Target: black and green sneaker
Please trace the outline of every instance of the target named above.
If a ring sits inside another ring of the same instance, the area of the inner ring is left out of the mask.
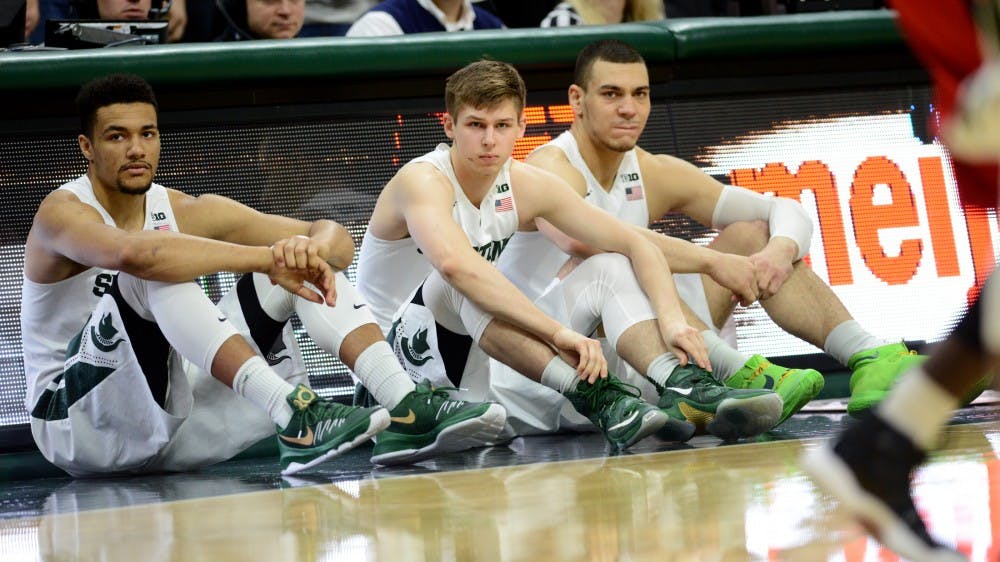
[[[717,381],[712,374],[693,364],[676,367],[664,387],[660,387],[660,399],[657,404],[673,418],[691,422],[700,430],[705,431],[724,440],[730,440],[755,436],[772,428],[781,417],[783,404],[781,397],[773,391],[765,389],[732,389]]]
[[[418,462],[437,455],[490,445],[498,438],[506,423],[506,410],[499,404],[487,402],[483,403],[450,399],[449,392],[458,389],[441,387],[435,389],[426,378],[394,408],[390,412],[391,425],[377,437],[371,460],[374,464],[384,465],[407,464]]]
[[[389,426],[389,414],[384,407],[361,408],[340,404],[331,400],[320,398],[309,388],[300,384],[286,398],[293,411],[292,419],[284,429],[279,428],[278,437],[281,471],[281,475],[290,475],[308,469],[332,458],[362,443]]]
[[[619,449],[627,448],[644,438],[660,431],[669,424],[672,430],[667,433],[677,436],[671,440],[685,441],[693,435],[695,429],[693,425],[673,419],[660,409],[642,400],[638,389],[621,381],[612,375],[604,379],[598,379],[595,383],[579,382],[576,389],[564,394],[578,412],[590,419],[603,433],[610,443]]]

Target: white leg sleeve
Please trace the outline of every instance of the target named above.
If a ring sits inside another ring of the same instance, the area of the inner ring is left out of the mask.
[[[483,311],[452,286],[447,283],[437,272],[432,272],[423,284],[422,291],[424,306],[430,310],[436,322],[451,332],[470,335],[474,341],[478,345],[483,332],[493,318]]]
[[[293,312],[298,314],[310,338],[323,350],[338,356],[343,339],[354,330],[375,320],[369,308],[354,286],[349,282],[343,273],[337,273],[335,277],[337,298],[335,307],[314,303],[296,296],[279,286],[271,284],[267,276],[254,273],[253,278],[253,285],[262,310],[272,319],[279,322],[286,322]]]
[[[581,333],[590,335],[603,320],[605,333],[613,349],[617,348],[618,338],[629,328],[637,323],[655,318],[655,314],[647,297],[639,284],[629,259],[620,254],[606,253],[586,259],[564,279],[539,298],[536,303],[543,311]]]
[[[330,307],[324,304],[317,304],[298,297],[294,298],[295,308],[308,334],[320,348],[339,357],[340,347],[345,337],[358,328],[367,324],[375,324],[376,321],[370,309],[355,287],[351,284],[342,272],[335,275],[337,296],[336,307]]]
[[[195,282],[169,283],[142,280],[127,274],[119,273],[117,282],[122,296],[135,312],[145,319],[156,323],[172,347],[184,357],[207,372],[211,372],[211,364],[218,350],[225,341],[238,332]]]

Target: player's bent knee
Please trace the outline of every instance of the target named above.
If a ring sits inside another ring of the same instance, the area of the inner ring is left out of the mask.
[[[769,239],[769,225],[763,221],[746,221],[731,224],[725,227],[709,246],[715,250],[732,254],[750,255],[759,251],[765,247]]]

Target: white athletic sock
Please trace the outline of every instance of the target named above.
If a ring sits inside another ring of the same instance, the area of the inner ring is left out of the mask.
[[[846,367],[852,356],[859,352],[881,346],[889,343],[874,336],[862,328],[859,323],[854,320],[848,320],[835,327],[830,333],[824,343],[824,351]]]
[[[920,365],[900,378],[889,394],[877,407],[878,414],[888,423],[907,436],[922,450],[928,450],[934,447],[937,434],[942,426],[949,420],[958,404],[958,398],[954,397],[930,378]]]
[[[233,390],[238,394],[264,409],[279,428],[285,428],[290,421],[293,414],[292,408],[287,402],[286,398],[295,388],[272,370],[262,357],[254,356],[249,359],[238,369],[233,382]]]
[[[732,347],[718,336],[714,331],[709,329],[701,332],[708,350],[709,361],[713,369],[713,376],[718,380],[723,382],[746,364],[750,357],[744,353],[740,352]]]
[[[680,364],[679,359],[671,353],[665,353],[651,360],[645,376],[662,386],[668,386],[667,381],[672,373]]]
[[[575,390],[580,380],[574,368],[557,356],[552,359],[546,366],[542,373],[541,382],[543,385],[556,390],[563,394]]]
[[[364,385],[372,394],[379,403],[390,410],[400,403],[404,397],[415,389],[415,385],[409,376],[402,368],[388,343],[383,340],[372,344],[363,351],[355,362],[355,373]]]

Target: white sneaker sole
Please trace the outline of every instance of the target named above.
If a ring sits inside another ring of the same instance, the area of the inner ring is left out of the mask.
[[[388,466],[414,463],[444,454],[493,444],[498,438],[505,425],[507,412],[500,404],[492,404],[482,415],[451,426],[441,431],[432,443],[419,449],[404,449],[370,457],[373,464]]]

